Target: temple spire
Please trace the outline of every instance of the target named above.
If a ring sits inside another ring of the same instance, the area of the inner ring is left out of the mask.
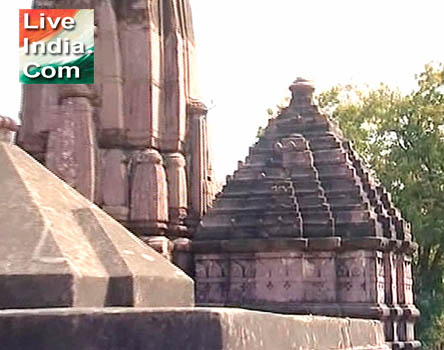
[[[164,255],[170,257],[172,241],[182,238],[191,239],[193,230],[210,203],[214,185],[210,175],[211,169],[205,116],[196,116],[195,108],[189,108],[189,102],[199,97],[195,71],[195,43],[193,35],[189,0],[170,0],[104,1],[82,0],[61,1],[55,0],[34,0],[34,6],[38,8],[94,8],[96,29],[95,48],[96,74],[95,84],[91,86],[24,86],[23,125],[19,133],[18,142],[21,146],[54,172]]]

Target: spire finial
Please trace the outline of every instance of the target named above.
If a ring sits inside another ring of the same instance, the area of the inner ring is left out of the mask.
[[[312,81],[299,77],[290,85],[289,89],[292,93],[292,100],[290,105],[295,106],[303,105],[307,105],[311,104],[312,100],[313,93],[315,89]]]

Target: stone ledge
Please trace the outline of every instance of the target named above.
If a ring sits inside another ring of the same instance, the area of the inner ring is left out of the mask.
[[[421,347],[421,343],[418,341],[412,341],[408,342],[393,342],[389,343],[392,348],[392,350],[411,350],[418,349]]]
[[[225,350],[287,350],[292,349],[305,350],[353,350],[388,350],[389,348],[384,342],[383,328],[380,322],[370,320],[344,319],[309,316],[293,316],[226,308],[99,308],[90,309],[65,308],[59,309],[9,310],[0,311],[0,343],[5,350],[51,350],[55,349],[72,350],[84,349],[93,350]]]
[[[224,252],[241,253],[272,252],[295,251],[302,251],[306,250],[313,251],[327,251],[338,250],[343,251],[360,249],[369,250],[395,251],[408,254],[412,254],[417,248],[417,243],[410,241],[391,240],[384,237],[366,237],[350,239],[343,239],[340,237],[326,237],[324,238],[279,238],[249,239],[217,240],[219,239],[197,240],[192,241],[192,249],[194,253],[203,253],[207,254]]]
[[[241,307],[251,310],[256,310],[262,312],[276,312],[281,314],[304,315],[315,315],[341,318],[348,317],[359,319],[390,319],[394,320],[403,318],[410,320],[415,320],[419,318],[420,314],[418,309],[412,305],[404,305],[388,306],[384,304],[362,303],[338,303],[334,302],[326,303],[314,303],[302,302],[292,303],[284,302],[282,303],[263,300],[256,302],[244,302]],[[198,307],[225,308],[223,307],[235,308],[240,306],[230,303],[198,303]]]

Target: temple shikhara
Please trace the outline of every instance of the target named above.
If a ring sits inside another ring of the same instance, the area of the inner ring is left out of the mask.
[[[36,8],[95,8],[96,31],[96,73],[94,85],[24,85],[22,124],[17,143],[65,181],[167,257],[171,255],[175,240],[179,239],[177,246],[188,251],[187,241],[214,196],[214,186],[208,147],[206,119],[207,109],[199,99],[199,92],[195,76],[195,42],[189,1],[58,1],[36,0]]]
[[[266,128],[219,194],[214,180],[207,128],[207,107],[201,102],[196,78],[195,41],[189,0],[34,0],[34,8],[95,9],[95,85],[24,85],[21,125],[0,116],[0,223],[0,339],[0,347],[10,350],[86,349],[91,350],[276,350],[299,349],[364,350],[415,349],[420,347],[413,330],[420,313],[414,305],[411,259],[416,247],[409,226],[391,200],[390,195],[375,179],[337,127],[313,102],[314,83],[298,77],[290,87],[292,100]]]

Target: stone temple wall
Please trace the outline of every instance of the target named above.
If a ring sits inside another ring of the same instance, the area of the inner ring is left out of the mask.
[[[207,209],[214,195],[211,162],[208,150],[206,118],[207,108],[198,100],[199,92],[195,77],[195,44],[189,0],[138,0],[124,1],[102,0],[34,0],[34,8],[91,8],[95,10],[96,33],[95,44],[96,80],[94,85],[24,85],[22,124],[18,138],[18,144],[77,190],[166,256],[170,257],[174,241],[178,239],[176,252],[187,269],[189,245],[195,226]]]

